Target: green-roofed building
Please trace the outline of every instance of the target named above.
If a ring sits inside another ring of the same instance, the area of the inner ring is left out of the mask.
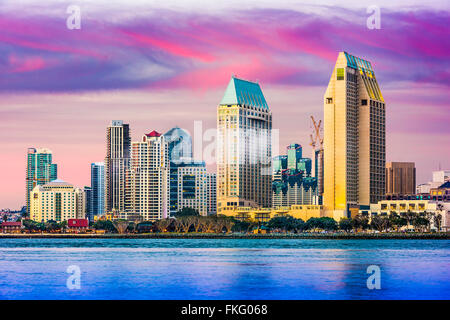
[[[259,84],[232,76],[224,95],[218,107],[217,121],[218,135],[217,166],[217,190],[218,214],[226,206],[240,206],[249,203],[262,207],[271,207],[271,143],[272,115]]]
[[[26,200],[27,214],[30,215],[30,192],[37,186],[46,184],[52,181],[57,179],[57,165],[52,162],[52,151],[46,148],[28,148],[27,155],[26,185]]]

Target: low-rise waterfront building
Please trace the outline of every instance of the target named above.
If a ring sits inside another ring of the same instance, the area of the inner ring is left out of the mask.
[[[280,216],[284,216],[289,215],[295,218],[300,219],[306,221],[311,218],[317,218],[324,217],[324,211],[322,205],[293,205],[289,207],[266,208],[246,206],[230,206],[224,207],[221,213],[222,214],[227,216],[231,216],[238,220],[255,220],[261,222],[266,222],[275,217]]]
[[[87,219],[69,219],[67,224],[67,228],[69,232],[76,233],[86,232],[86,231],[89,227],[89,220]]]
[[[22,223],[21,221],[17,222],[8,222],[4,221],[6,222],[2,222],[0,226],[1,232],[2,233],[20,233],[22,228]]]
[[[392,214],[396,214],[400,216],[404,216],[408,213],[424,214],[425,213],[432,214],[433,216],[440,215],[441,217],[441,228],[447,231],[450,227],[450,202],[443,202],[428,200],[419,200],[415,199],[413,200],[384,200],[380,201],[376,204],[371,204],[369,210],[360,210],[360,213],[369,215],[369,217],[378,216],[388,216]],[[435,229],[434,223],[432,220],[431,225]]]

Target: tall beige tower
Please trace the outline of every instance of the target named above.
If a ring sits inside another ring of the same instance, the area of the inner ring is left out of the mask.
[[[131,212],[137,215],[144,220],[155,220],[164,219],[169,217],[169,181],[170,177],[169,170],[169,157],[168,144],[164,136],[155,131],[153,131],[143,136],[141,141],[132,141],[131,153],[130,178],[127,184],[131,206]]]
[[[107,152],[104,163],[105,165],[105,213],[116,212],[120,217],[125,218],[126,216],[126,208],[129,204],[129,200],[127,194],[126,179],[129,172],[130,156],[130,145],[131,143],[129,125],[128,124],[124,124],[122,120],[113,120],[107,128]]]
[[[272,115],[259,84],[237,78],[233,76],[229,83],[223,98],[218,107],[217,122],[218,133],[217,150],[217,214],[221,213],[223,206],[236,206],[251,205],[265,207],[271,207],[271,182],[272,178],[271,161],[271,143]]]
[[[357,214],[359,207],[364,208],[383,199],[385,194],[385,103],[370,62],[351,55],[345,52],[340,52],[327,89],[324,98],[324,204],[327,215],[336,219]]]

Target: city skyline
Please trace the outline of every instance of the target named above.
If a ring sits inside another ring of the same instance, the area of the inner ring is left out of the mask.
[[[330,8],[324,7],[323,13],[261,7],[259,11],[233,11],[228,17],[218,17],[215,12],[206,13],[194,23],[190,23],[193,12],[170,11],[171,17],[180,22],[181,27],[171,26],[162,19],[123,19],[114,25],[106,15],[90,14],[88,8],[80,31],[65,29],[65,7],[56,13],[44,12],[25,21],[23,14],[32,15],[34,7],[24,13],[11,3],[2,14],[1,46],[6,58],[1,66],[8,75],[8,81],[1,81],[0,133],[2,146],[0,178],[11,183],[0,186],[0,206],[15,209],[24,204],[23,185],[26,166],[24,156],[28,147],[49,148],[53,153],[53,161],[58,164],[58,176],[80,187],[89,184],[90,177],[89,164],[104,159],[104,129],[111,119],[122,119],[131,126],[132,142],[151,129],[163,132],[177,125],[192,132],[194,120],[202,120],[204,129],[215,127],[216,109],[230,76],[234,74],[248,80],[259,81],[273,113],[273,129],[280,129],[280,154],[290,143],[299,142],[304,149],[304,154],[309,155],[310,114],[322,120],[322,97],[338,52],[342,50],[372,60],[385,99],[389,102],[386,112],[386,161],[409,161],[417,163],[417,184],[427,182],[433,170],[449,168],[450,151],[442,146],[449,145],[450,130],[446,124],[450,119],[446,111],[448,94],[448,42],[440,40],[448,38],[448,33],[437,21],[448,20],[448,11],[440,11],[433,7],[415,11],[382,9],[382,30],[368,30],[365,25],[367,15],[364,9],[335,8],[333,23],[329,21]],[[209,29],[211,37],[204,41],[194,37],[198,33]],[[255,16],[267,25],[262,25],[246,18]],[[123,46],[109,55],[108,49]],[[119,63],[123,57],[132,64]],[[121,30],[116,40],[112,35]]]

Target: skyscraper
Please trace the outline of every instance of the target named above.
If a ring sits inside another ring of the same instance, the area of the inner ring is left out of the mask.
[[[207,213],[208,215],[212,215],[217,214],[217,199],[216,195],[217,191],[216,174],[217,173],[207,173]]]
[[[313,176],[317,179],[319,201],[318,205],[323,203],[324,181],[324,175],[323,177],[324,172],[323,167],[324,169],[324,152],[323,148],[322,148],[318,150],[314,150],[313,172]]]
[[[190,162],[192,158],[192,139],[190,135],[187,131],[183,129],[178,127],[174,127],[164,134],[165,139],[168,144],[169,155],[170,161],[178,161],[183,160]]]
[[[91,203],[92,199],[92,188],[89,186],[84,186],[83,190],[84,192],[84,202],[85,214],[85,218],[89,219],[89,221],[94,221],[94,218],[92,214],[92,207]]]
[[[386,195],[410,195],[415,194],[416,184],[416,173],[415,164],[411,162],[386,162]]]
[[[89,218],[92,222],[95,216],[103,215],[105,206],[105,167],[103,162],[97,162],[95,163],[91,163],[91,195],[90,193],[91,198],[89,202],[90,203],[89,214]]]
[[[163,135],[166,140],[168,145],[168,155],[170,163],[170,215],[172,216],[185,207],[189,207],[197,210],[202,215],[207,215],[207,177],[205,161],[197,161],[192,158],[192,139],[189,133],[185,130],[175,126]]]
[[[383,199],[385,192],[385,103],[370,62],[351,55],[345,52],[340,52],[327,89],[324,98],[324,204],[327,214],[337,218],[355,214],[360,206],[366,207]]]
[[[164,136],[155,131],[153,131],[143,136],[141,141],[136,141],[132,142],[131,154],[130,179],[129,189],[130,191],[130,200],[131,208],[128,210],[139,216],[144,220],[157,220],[169,217],[169,168],[168,145]]]
[[[27,214],[30,215],[30,192],[38,185],[43,185],[57,179],[57,165],[52,163],[52,153],[50,149],[44,148],[37,149],[35,148],[28,148],[27,157],[26,187],[26,200]]]
[[[208,213],[208,202],[207,193],[208,181],[205,163],[202,161],[193,161],[190,163],[175,161],[171,162],[171,170],[174,169],[177,171],[176,179],[177,186],[176,190],[177,192],[177,196],[170,199],[176,201],[174,206],[171,202],[171,212],[172,214],[186,207],[194,209],[198,211],[200,215],[206,216]]]
[[[218,135],[217,146],[217,193],[218,213],[221,214],[221,208],[228,206],[238,206],[248,201],[258,206],[271,207],[271,141],[272,115],[259,84],[237,78],[233,76],[228,85],[223,98],[218,107],[217,120]]]
[[[289,207],[293,205],[304,205],[317,204],[318,200],[318,187],[317,178],[311,176],[312,164],[311,159],[302,157],[302,147],[298,144],[290,144],[287,148],[287,155],[277,156],[273,162],[273,178],[272,185],[273,195],[272,205],[274,208],[283,207]]]
[[[127,206],[126,181],[129,170],[130,152],[130,142],[131,144],[129,125],[120,120],[113,120],[107,128],[107,152],[104,163],[105,167],[105,210],[107,214],[113,211],[120,213],[118,215],[123,215]]]

